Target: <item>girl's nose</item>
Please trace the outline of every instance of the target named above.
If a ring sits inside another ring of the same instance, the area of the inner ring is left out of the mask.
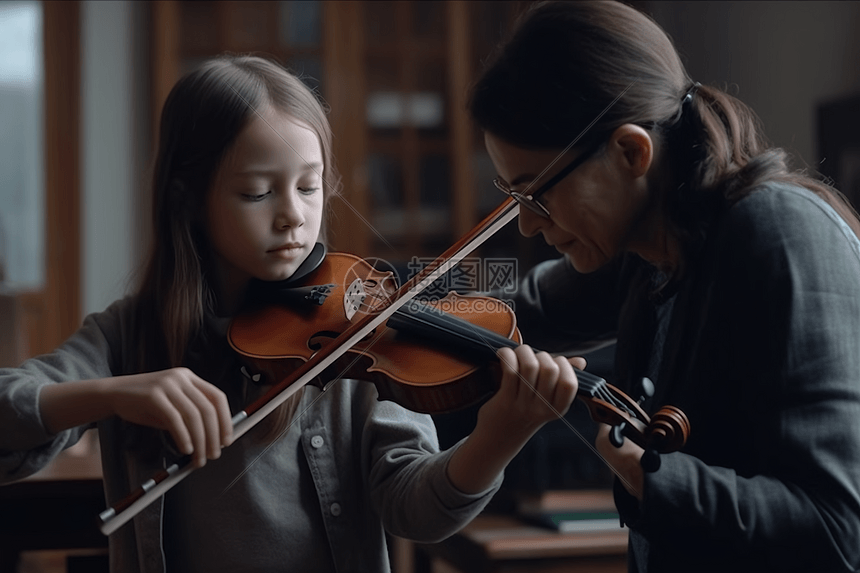
[[[275,227],[279,230],[283,230],[292,227],[300,227],[304,222],[304,217],[300,208],[300,201],[291,192],[281,193],[281,198],[278,202],[275,218]]]
[[[529,209],[521,206],[519,211],[518,220],[518,225],[520,233],[526,237],[532,237],[536,235],[542,230],[551,224],[551,220],[540,216]]]

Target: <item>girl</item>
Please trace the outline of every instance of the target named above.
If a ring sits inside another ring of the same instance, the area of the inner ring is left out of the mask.
[[[617,339],[617,384],[637,397],[639,381],[648,376],[657,390],[644,406],[653,412],[666,403],[677,406],[689,416],[692,434],[683,451],[661,456],[659,467],[633,443],[611,446],[607,427],[598,436],[597,447],[617,470],[616,503],[630,530],[630,571],[855,571],[860,569],[860,289],[860,222],[835,189],[788,169],[783,151],[767,148],[751,110],[722,91],[692,82],[667,35],[649,18],[620,2],[553,2],[533,6],[477,82],[469,105],[499,174],[496,185],[521,203],[519,226],[525,236],[541,235],[565,257],[537,266],[514,299],[523,336],[545,351],[568,351]]]
[[[566,411],[578,387],[570,362],[525,348],[504,352],[500,391],[482,407],[474,433],[449,450],[440,453],[432,420],[388,402],[378,402],[372,384],[340,379],[323,394],[309,386],[288,401],[264,428],[257,428],[231,446],[231,415],[265,392],[231,352],[225,337],[230,318],[241,308],[251,282],[289,279],[324,234],[323,211],[338,182],[331,153],[331,134],[321,104],[299,80],[271,62],[253,57],[224,57],[210,61],[178,81],[163,109],[154,181],[155,247],[137,293],[86,319],[82,328],[52,354],[27,361],[20,368],[0,370],[0,476],[5,483],[35,473],[88,429],[98,425],[107,501],[114,504],[163,467],[172,447],[158,436],[165,429],[180,453],[192,455],[197,467],[220,456],[218,463],[194,473],[110,537],[110,562],[113,571],[384,571],[389,568],[383,531],[423,541],[439,540],[458,530],[483,508],[499,486],[504,467],[542,423],[556,417],[544,399],[558,412]]]

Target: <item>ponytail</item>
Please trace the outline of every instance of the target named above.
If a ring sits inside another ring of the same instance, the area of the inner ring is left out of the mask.
[[[690,79],[670,39],[652,19],[619,1],[537,2],[519,19],[510,39],[497,50],[471,91],[469,109],[479,128],[523,149],[563,149],[588,125],[582,146],[601,141],[623,124],[634,124],[649,129],[666,152],[670,182],[662,190],[671,229],[686,250],[681,264],[701,243],[713,218],[767,181],[785,182],[808,188],[830,204],[860,238],[860,219],[845,197],[824,181],[790,169],[785,151],[768,146],[760,121],[752,110],[731,95],[715,87],[696,84]]]
[[[856,211],[844,195],[820,177],[814,177],[791,168],[788,154],[782,148],[770,147],[764,136],[760,121],[754,112],[741,101],[715,87],[701,86],[696,92],[688,110],[695,135],[691,138],[697,151],[689,158],[695,157],[695,167],[686,186],[692,189],[699,189],[703,196],[716,195],[730,207],[765,182],[778,181],[807,188],[829,204],[851,228],[860,239],[860,221]],[[705,200],[704,204],[711,204],[715,202]],[[678,156],[683,157],[683,149]]]

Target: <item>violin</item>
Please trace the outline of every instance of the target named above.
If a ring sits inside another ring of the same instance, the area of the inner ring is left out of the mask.
[[[452,268],[518,215],[520,207],[510,197],[434,261],[389,295],[394,286],[393,275],[373,276],[368,270],[351,264],[346,276],[340,275],[339,282],[325,282],[323,272],[328,266],[324,247],[318,245],[289,280],[274,290],[289,291],[275,294],[311,301],[326,311],[319,313],[301,302],[297,320],[313,324],[309,316],[331,311],[336,315],[335,302],[342,307],[343,316],[323,328],[318,321],[303,343],[307,348],[300,355],[294,353],[270,346],[288,335],[283,325],[263,335],[258,321],[278,311],[273,306],[260,308],[238,318],[231,327],[231,343],[236,347],[251,346],[244,351],[247,359],[252,360],[276,383],[262,396],[233,417],[233,438],[237,440],[306,384],[338,374],[343,366],[342,358],[357,347],[365,347],[352,360],[365,363],[365,378],[377,383],[381,397],[398,401],[419,411],[443,411],[453,404],[464,407],[495,391],[474,361],[469,362],[459,384],[450,384],[455,380],[436,380],[422,386],[413,385],[406,393],[400,380],[383,372],[380,359],[368,353],[373,341],[389,336],[387,321],[396,315],[391,329],[399,322],[424,322],[426,313],[399,312],[419,293]],[[689,434],[689,423],[682,411],[668,406],[651,420],[637,403],[601,379],[578,370],[579,387],[578,396],[585,402],[595,420],[613,425],[611,440],[617,446],[626,436],[645,449],[652,461],[661,452],[675,451],[683,446]],[[111,534],[196,469],[188,455],[176,461],[100,514],[100,530],[106,535]],[[513,323],[497,332],[492,329],[472,340],[484,344],[483,336],[497,333],[496,344],[517,345],[521,341]],[[473,333],[478,325],[463,319],[455,323]],[[421,332],[440,332],[439,323]],[[449,328],[456,322],[449,317],[442,319]],[[436,370],[439,364],[434,360],[426,372]],[[384,359],[394,365],[392,354]],[[355,375],[353,370],[339,376]],[[444,354],[457,354],[449,349]],[[343,328],[339,332],[334,323]],[[420,346],[428,346],[426,339]]]
[[[514,313],[503,301],[485,296],[466,296],[451,292],[443,298],[429,302],[411,301],[393,313],[389,320],[351,348],[321,376],[312,382],[324,389],[324,382],[340,378],[355,378],[375,384],[380,400],[391,400],[412,411],[434,414],[456,411],[484,400],[498,389],[498,378],[487,365],[493,363],[498,349],[522,344]],[[262,302],[233,318],[227,335],[230,346],[271,384],[281,380],[347,328],[356,317],[385,309],[398,286],[391,271],[379,271],[361,258],[345,253],[329,253],[299,282],[280,287],[274,282],[258,295]],[[681,449],[690,433],[689,421],[681,410],[669,405],[650,418],[637,402],[598,376],[576,369],[579,388],[576,397],[588,407],[592,420],[615,427],[613,439],[619,446],[625,436],[647,451],[667,453]]]

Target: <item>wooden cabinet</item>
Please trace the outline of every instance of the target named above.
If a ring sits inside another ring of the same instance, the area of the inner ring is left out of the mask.
[[[330,117],[335,137],[335,156],[343,178],[343,196],[334,198],[330,237],[334,248],[403,264],[415,257],[435,257],[462,235],[503,199],[490,183],[494,173],[478,133],[473,128],[465,109],[468,87],[485,58],[526,2],[469,2],[456,0],[443,2],[398,1],[394,2],[195,2],[165,1],[152,3],[153,126],[167,94],[179,75],[208,57],[224,52],[256,52],[271,56],[305,77],[308,84],[318,90],[331,108]]]

